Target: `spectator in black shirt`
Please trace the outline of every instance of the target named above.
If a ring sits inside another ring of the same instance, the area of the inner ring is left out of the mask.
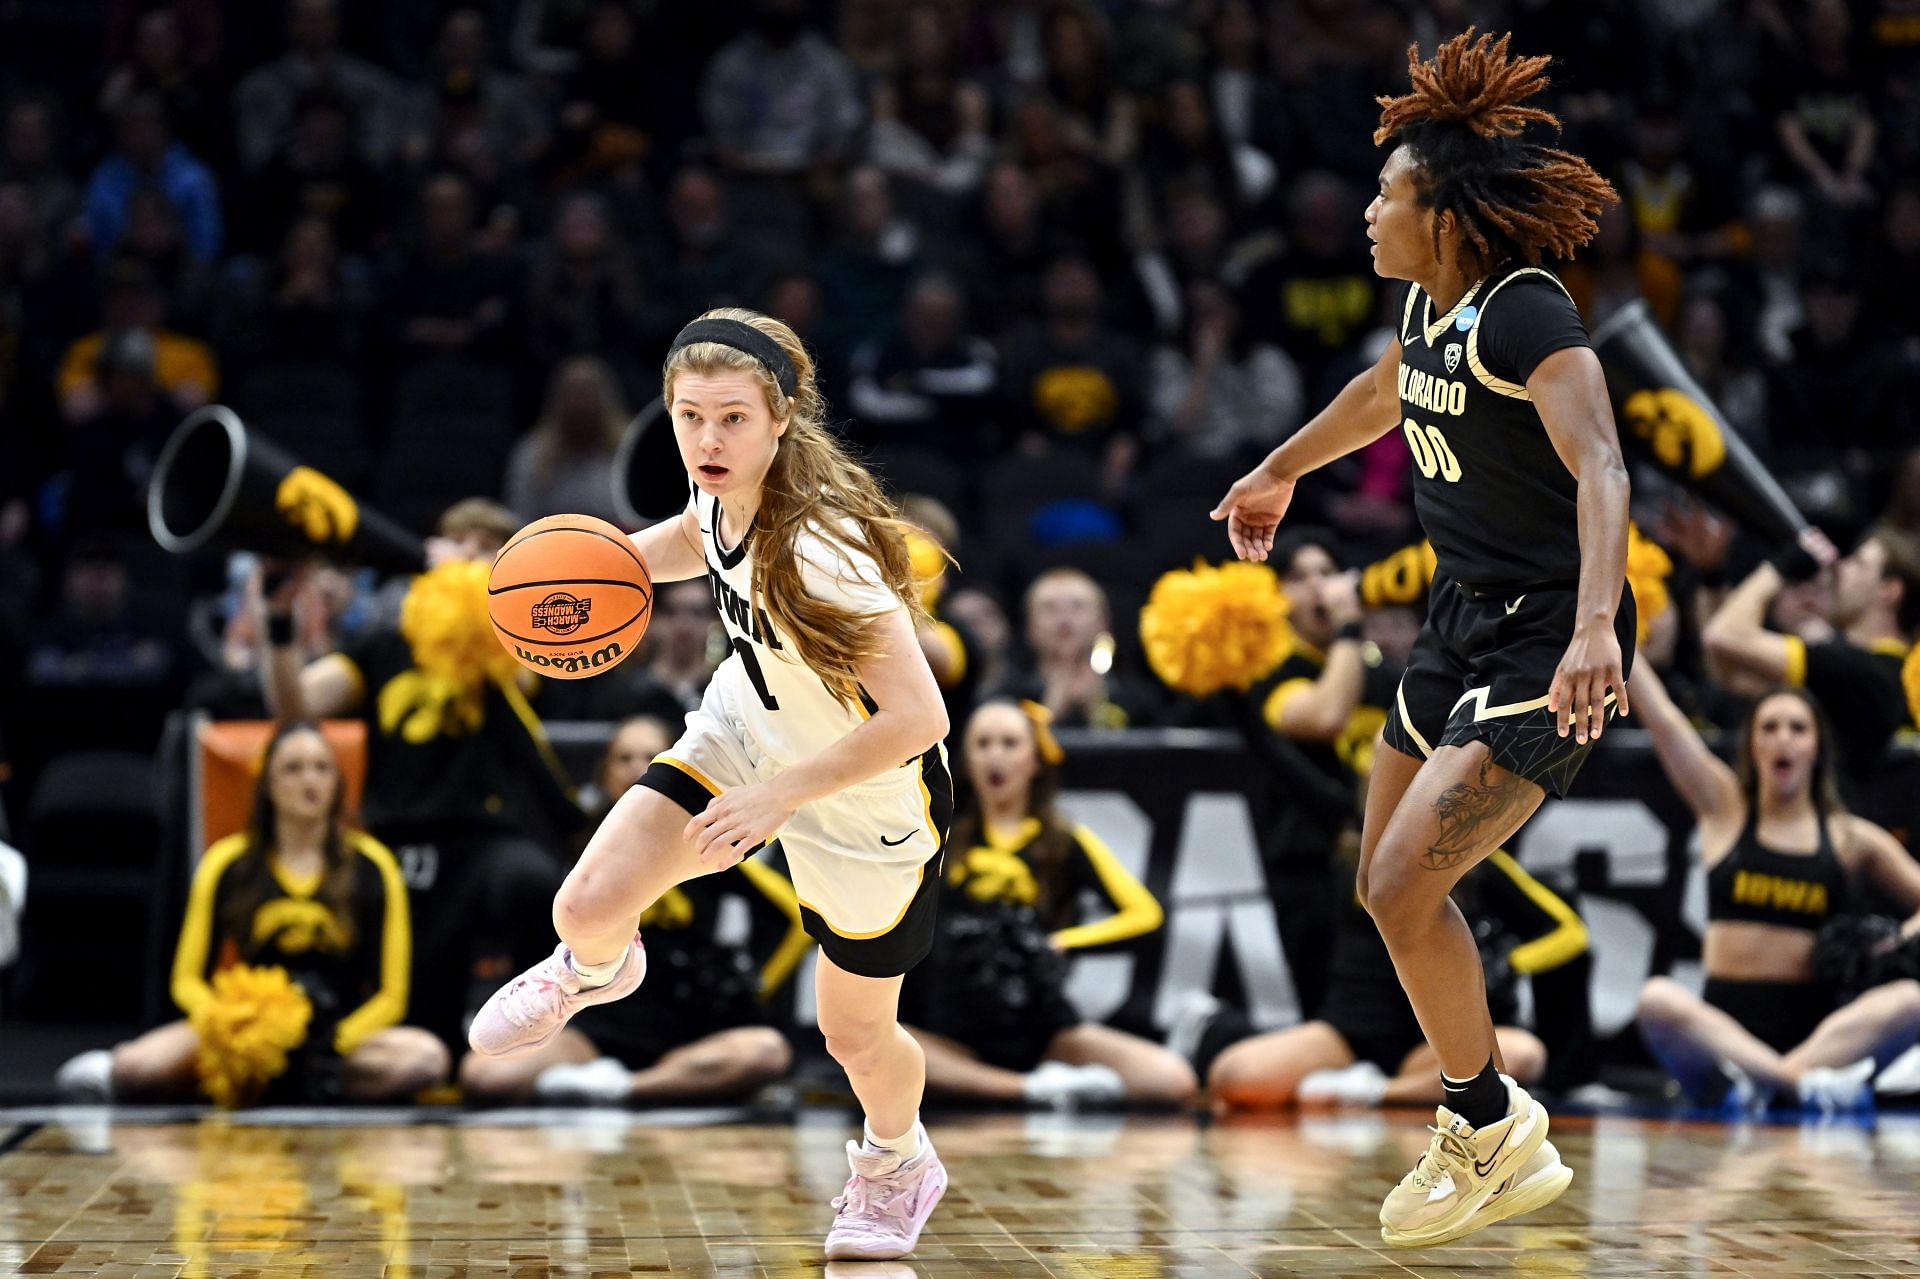
[[[972,194],[978,187],[993,156],[990,101],[983,87],[960,79],[952,20],[940,4],[917,3],[904,15],[893,74],[873,89],[867,159],[902,184],[904,198],[917,201],[913,207],[944,213],[951,202]]]
[[[233,227],[238,247],[255,252],[270,252],[295,218],[310,215],[328,219],[341,246],[350,253],[371,253],[388,211],[379,173],[353,150],[351,109],[346,100],[323,86],[302,95],[296,104],[286,143],[242,186],[242,206],[247,212]]]
[[[443,355],[498,361],[515,354],[512,300],[516,291],[510,264],[476,248],[474,189],[464,177],[444,172],[429,180],[420,195],[420,231],[418,247],[401,259],[386,285],[401,361],[412,363]]]
[[[116,247],[117,260],[140,263],[148,270],[162,294],[165,312],[172,327],[201,335],[207,331],[211,304],[212,263],[196,258],[188,249],[178,211],[161,192],[150,187],[135,191],[127,203],[126,231]]]
[[[847,402],[869,440],[936,449],[964,462],[990,455],[987,412],[996,387],[998,356],[991,344],[967,329],[964,298],[956,280],[938,273],[921,276],[906,298],[898,331],[886,339],[872,339],[855,351]]]
[[[1875,345],[1864,324],[1862,287],[1853,272],[1842,264],[1829,263],[1816,270],[1804,286],[1805,323],[1791,335],[1792,358],[1777,371],[1769,391],[1771,437],[1786,466],[1813,469],[1838,465],[1840,451],[1851,448],[1890,450],[1905,442],[1902,430],[1904,405],[1899,403],[1899,389],[1885,351]]]
[[[1118,263],[1126,252],[1121,219],[1114,214],[1125,194],[1121,172],[1103,160],[1091,139],[1073,128],[1054,103],[1036,95],[1019,102],[1009,123],[1009,159],[1033,176],[1049,229],[1102,264]]]
[[[286,0],[286,54],[253,70],[239,84],[232,103],[240,160],[250,169],[261,166],[285,144],[299,98],[316,87],[325,87],[351,104],[355,129],[354,151],[368,163],[385,164],[397,144],[396,111],[398,87],[387,71],[340,49],[338,0]]]
[[[977,219],[962,243],[949,249],[949,263],[969,287],[972,315],[986,332],[999,332],[1039,311],[1044,274],[1053,244],[1034,177],[1017,163],[1003,161],[993,166],[983,186]]]
[[[1209,48],[1206,86],[1213,114],[1221,134],[1233,142],[1255,146],[1277,163],[1285,160],[1284,98],[1265,58],[1261,17],[1251,0],[1227,0],[1216,6],[1208,31]]]
[[[100,344],[93,368],[91,412],[71,417],[62,433],[62,459],[51,488],[39,502],[50,533],[61,539],[92,531],[142,532],[146,527],[146,487],[160,452],[180,417],[156,380],[154,339],[138,328],[113,332]]]
[[[1778,152],[1777,169],[1783,179],[1795,182],[1833,208],[1847,213],[1867,207],[1875,197],[1871,179],[1878,133],[1862,63],[1852,50],[1852,18],[1846,0],[1809,0],[1798,35],[1802,42],[1787,50],[1765,80],[1773,89],[1771,104]]]
[[[654,266],[664,309],[674,315],[700,314],[711,307],[748,304],[758,298],[766,274],[763,266],[737,233],[729,214],[727,194],[712,169],[690,164],[674,175],[667,197],[668,243]]]
[[[547,122],[529,86],[519,77],[491,66],[488,52],[489,38],[485,16],[476,8],[458,8],[445,17],[435,49],[436,66],[432,78],[403,96],[400,109],[401,158],[415,165],[431,154],[435,138],[453,129],[476,128],[484,135],[487,148],[509,167],[536,165],[548,144]]]
[[[67,235],[79,208],[80,190],[62,165],[52,105],[41,98],[25,97],[15,101],[6,112],[5,132],[0,160],[0,180],[19,185],[26,196],[36,237],[50,244]]]
[[[1160,93],[1158,118],[1146,132],[1140,158],[1150,187],[1150,206],[1163,215],[1170,188],[1183,187],[1204,189],[1237,220],[1251,222],[1274,188],[1278,174],[1272,159],[1251,145],[1229,139],[1218,129],[1204,88],[1197,80],[1184,79],[1171,82]]]
[[[1015,329],[1001,341],[1003,425],[1027,451],[1040,455],[1053,448],[1076,448],[1101,459],[1107,484],[1117,489],[1137,457],[1142,408],[1143,353],[1133,339],[1110,328],[1103,314],[1104,296],[1099,276],[1088,259],[1070,256],[1054,259],[1044,281],[1044,312],[1040,322]]]
[[[1074,148],[1095,155],[1106,165],[1123,165],[1134,155],[1138,133],[1137,112],[1132,98],[1119,87],[1110,33],[1099,14],[1076,4],[1049,4],[1043,20],[1045,71],[1044,86],[1048,96],[1058,107]]]
[[[1183,336],[1192,323],[1185,294],[1198,282],[1231,282],[1240,267],[1229,252],[1227,211],[1205,184],[1186,184],[1167,191],[1160,247],[1137,254],[1133,266],[1160,337],[1170,339]]]
[[[1703,630],[1702,638],[1712,676],[1733,690],[1754,697],[1782,684],[1809,689],[1831,718],[1839,748],[1838,757],[1848,780],[1856,783],[1877,771],[1893,733],[1910,720],[1900,679],[1901,665],[1920,625],[1920,565],[1899,559],[1889,543],[1870,536],[1839,564],[1835,574],[1831,620],[1839,635],[1817,644],[1766,628],[1766,610],[1789,581],[1775,562],[1760,565],[1722,602]],[[1774,557],[1797,575],[1813,565],[1810,557],[1796,550]],[[1832,556],[1831,543],[1817,539],[1820,556]]]
[[[163,101],[174,133],[189,150],[211,164],[220,164],[231,154],[227,104],[215,101],[208,88],[207,68],[191,65],[178,13],[164,6],[144,12],[136,23],[126,59],[113,68],[99,92],[99,111],[112,117],[130,94],[150,93]]]
[[[1910,179],[1890,191],[1884,209],[1878,241],[1869,258],[1873,267],[1867,302],[1866,331],[1895,344],[1909,362],[1920,357],[1920,310],[1912,302],[1920,293],[1920,180]]]
[[[822,291],[822,323],[818,340],[826,360],[844,364],[864,342],[890,334],[910,282],[924,268],[923,239],[917,226],[897,211],[886,174],[869,164],[850,171],[842,191],[838,242],[817,258],[815,268]]]
[[[354,373],[360,370],[368,350],[367,319],[372,306],[370,270],[365,262],[344,262],[334,238],[334,224],[324,217],[306,214],[289,226],[277,257],[266,271],[235,283],[219,333],[222,356],[241,369],[282,361],[332,363]]]
[[[1300,373],[1279,347],[1247,341],[1238,303],[1226,288],[1214,281],[1194,279],[1186,289],[1187,330],[1180,345],[1165,344],[1153,351],[1150,377],[1157,438],[1190,455],[1218,458],[1270,447],[1300,424],[1302,393]]]
[[[1253,269],[1243,289],[1245,313],[1262,338],[1276,342],[1299,364],[1311,399],[1331,393],[1321,389],[1338,357],[1350,348],[1375,320],[1378,284],[1357,228],[1363,227],[1358,199],[1348,184],[1327,173],[1300,176],[1289,190],[1289,236],[1286,249]]]
[[[595,355],[619,369],[622,385],[634,391],[647,383],[651,354],[643,354],[659,326],[648,299],[640,269],[625,239],[616,234],[606,201],[592,192],[575,191],[562,198],[554,214],[550,237],[538,251],[528,276],[528,353],[538,369],[548,369],[569,356]]]
[[[1767,391],[1766,378],[1744,358],[1756,354],[1751,338],[1737,339],[1729,333],[1728,309],[1720,297],[1703,291],[1690,296],[1682,307],[1675,344],[1685,366],[1734,429],[1751,448],[1764,455],[1768,447]]]

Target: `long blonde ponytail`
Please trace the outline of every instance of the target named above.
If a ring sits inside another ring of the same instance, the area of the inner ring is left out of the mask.
[[[905,537],[909,528],[871,474],[849,456],[825,425],[826,404],[817,387],[814,362],[793,330],[779,320],[742,308],[718,308],[698,318],[732,320],[758,329],[784,349],[797,376],[794,394],[788,397],[767,365],[746,352],[718,342],[696,341],[672,351],[662,371],[663,395],[671,411],[674,378],[681,373],[745,372],[754,376],[775,419],[788,423],[765,479],[753,525],[752,607],[764,610],[781,637],[846,706],[858,698],[857,667],[879,654],[868,628],[871,617],[808,594],[796,543],[806,531],[875,562],[887,587],[918,616],[922,613]]]

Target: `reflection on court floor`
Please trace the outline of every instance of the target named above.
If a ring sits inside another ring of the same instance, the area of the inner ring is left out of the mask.
[[[1374,1220],[1380,1197],[1425,1145],[1417,1115],[1195,1123],[1185,1119],[976,1116],[941,1119],[933,1130],[954,1182],[910,1264],[825,1266],[818,1251],[844,1173],[845,1115],[808,1112],[796,1123],[710,1125],[616,1113],[470,1116],[455,1124],[421,1123],[416,1112],[272,1114],[197,1122],[156,1114],[139,1123],[106,1111],[61,1110],[0,1126],[0,1275],[84,1275],[115,1279],[605,1279],[636,1274],[742,1279],[829,1275],[837,1279],[957,1279],[978,1276],[1138,1279],[1307,1275],[1831,1276],[1920,1274],[1920,1117],[1883,1117],[1877,1126],[1741,1127],[1627,1119],[1556,1119],[1553,1136],[1577,1177],[1563,1200],[1524,1222],[1499,1225],[1449,1247],[1408,1253],[1380,1249]]]

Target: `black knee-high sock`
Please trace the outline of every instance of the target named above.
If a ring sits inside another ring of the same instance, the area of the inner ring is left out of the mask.
[[[1457,1081],[1441,1073],[1447,1107],[1477,1129],[1497,1122],[1508,1114],[1509,1102],[1507,1088],[1490,1057],[1482,1071],[1467,1081]]]

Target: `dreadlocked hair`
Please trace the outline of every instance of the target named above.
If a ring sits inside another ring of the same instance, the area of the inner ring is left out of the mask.
[[[1468,253],[1486,270],[1517,257],[1536,267],[1544,258],[1565,259],[1595,236],[1599,212],[1619,200],[1616,191],[1584,159],[1559,149],[1523,140],[1528,125],[1545,125],[1557,134],[1561,123],[1550,111],[1520,104],[1548,86],[1548,56],[1516,57],[1509,54],[1510,35],[1477,34],[1471,29],[1441,45],[1430,62],[1421,62],[1416,44],[1407,51],[1412,90],[1403,96],[1377,98],[1383,112],[1373,138],[1377,146],[1393,140],[1407,147],[1415,163],[1422,207],[1456,214]],[[1437,216],[1433,238],[1436,258],[1443,257]]]
[[[713,342],[695,342],[673,351],[663,368],[663,396],[671,407],[675,376],[688,372],[705,375],[725,370],[749,373],[757,380],[773,418],[788,422],[761,490],[761,501],[753,521],[754,553],[751,607],[764,608],[774,626],[842,706],[851,707],[858,697],[857,667],[880,654],[869,625],[873,617],[820,599],[807,592],[798,539],[808,530],[845,551],[872,558],[884,583],[918,618],[923,616],[905,536],[910,529],[871,474],[849,456],[825,425],[826,403],[818,388],[814,363],[795,331],[779,320],[742,308],[718,308],[697,318],[736,320],[758,329],[782,346],[798,375],[794,395],[786,395],[768,366],[741,350]]]

